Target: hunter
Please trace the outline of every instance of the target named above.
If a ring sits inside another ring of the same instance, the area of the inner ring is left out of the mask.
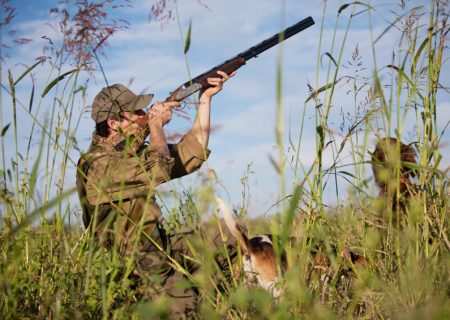
[[[137,95],[122,84],[116,84],[104,88],[96,96],[92,105],[92,117],[96,125],[91,144],[88,150],[80,159],[77,166],[77,187],[83,214],[84,225],[100,244],[109,249],[117,250],[121,256],[135,261],[135,271],[141,276],[158,274],[162,279],[164,293],[177,301],[171,305],[171,318],[190,317],[196,306],[195,289],[177,289],[176,282],[184,277],[173,265],[173,259],[180,261],[185,253],[186,247],[184,240],[191,232],[181,232],[176,235],[169,235],[161,224],[161,210],[155,201],[156,187],[167,181],[187,175],[199,169],[209,156],[208,144],[210,133],[210,110],[212,97],[222,90],[223,85],[232,75],[219,71],[220,78],[208,78],[209,87],[200,91],[195,120],[191,129],[178,143],[171,145],[167,143],[163,127],[171,121],[173,108],[178,107],[180,102],[155,102],[148,111],[143,110],[151,103],[153,95]],[[214,230],[207,229],[202,237],[219,248],[224,246],[224,238],[220,236],[219,227]],[[143,142],[149,133],[150,139],[148,144]]]

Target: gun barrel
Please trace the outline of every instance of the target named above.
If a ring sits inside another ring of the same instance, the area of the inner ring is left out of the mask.
[[[256,45],[245,51],[237,55],[246,61],[250,59],[255,57],[261,53],[289,38],[298,33],[315,24],[315,23],[312,17],[308,17],[278,33]]]

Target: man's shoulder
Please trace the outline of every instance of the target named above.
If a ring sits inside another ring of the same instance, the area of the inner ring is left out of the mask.
[[[93,144],[92,143],[90,147],[89,148],[85,153],[81,155],[77,165],[81,165],[86,164],[90,166],[92,164],[101,162],[102,163],[112,161],[116,161],[120,157],[119,156],[118,152],[114,152],[109,150],[106,150],[100,146]]]

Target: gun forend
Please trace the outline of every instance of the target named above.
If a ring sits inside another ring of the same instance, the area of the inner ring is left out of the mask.
[[[220,65],[213,68],[208,71],[185,83],[176,89],[164,102],[175,101],[182,101],[187,97],[200,90],[209,86],[207,79],[216,77],[221,78],[217,71],[222,71],[229,75],[234,71],[238,69],[245,64],[245,60],[241,57],[237,57],[237,58],[227,61]]]

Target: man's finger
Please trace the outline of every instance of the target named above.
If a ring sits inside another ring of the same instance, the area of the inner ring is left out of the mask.
[[[217,71],[217,74],[221,76],[221,78],[228,78],[228,74],[222,71]]]
[[[224,80],[225,81],[234,76],[237,72],[236,70],[234,71],[230,74],[228,74],[224,72],[219,70],[218,72],[217,70],[217,74],[221,75]]]
[[[223,78],[208,78],[206,79],[210,82],[217,82],[219,83],[220,81],[221,83]]]
[[[180,102],[176,101],[172,101],[168,102],[164,102],[164,105],[171,108],[179,107],[180,106]]]
[[[224,80],[216,78],[208,78],[207,80],[209,85],[214,86],[222,85],[224,82]]]

